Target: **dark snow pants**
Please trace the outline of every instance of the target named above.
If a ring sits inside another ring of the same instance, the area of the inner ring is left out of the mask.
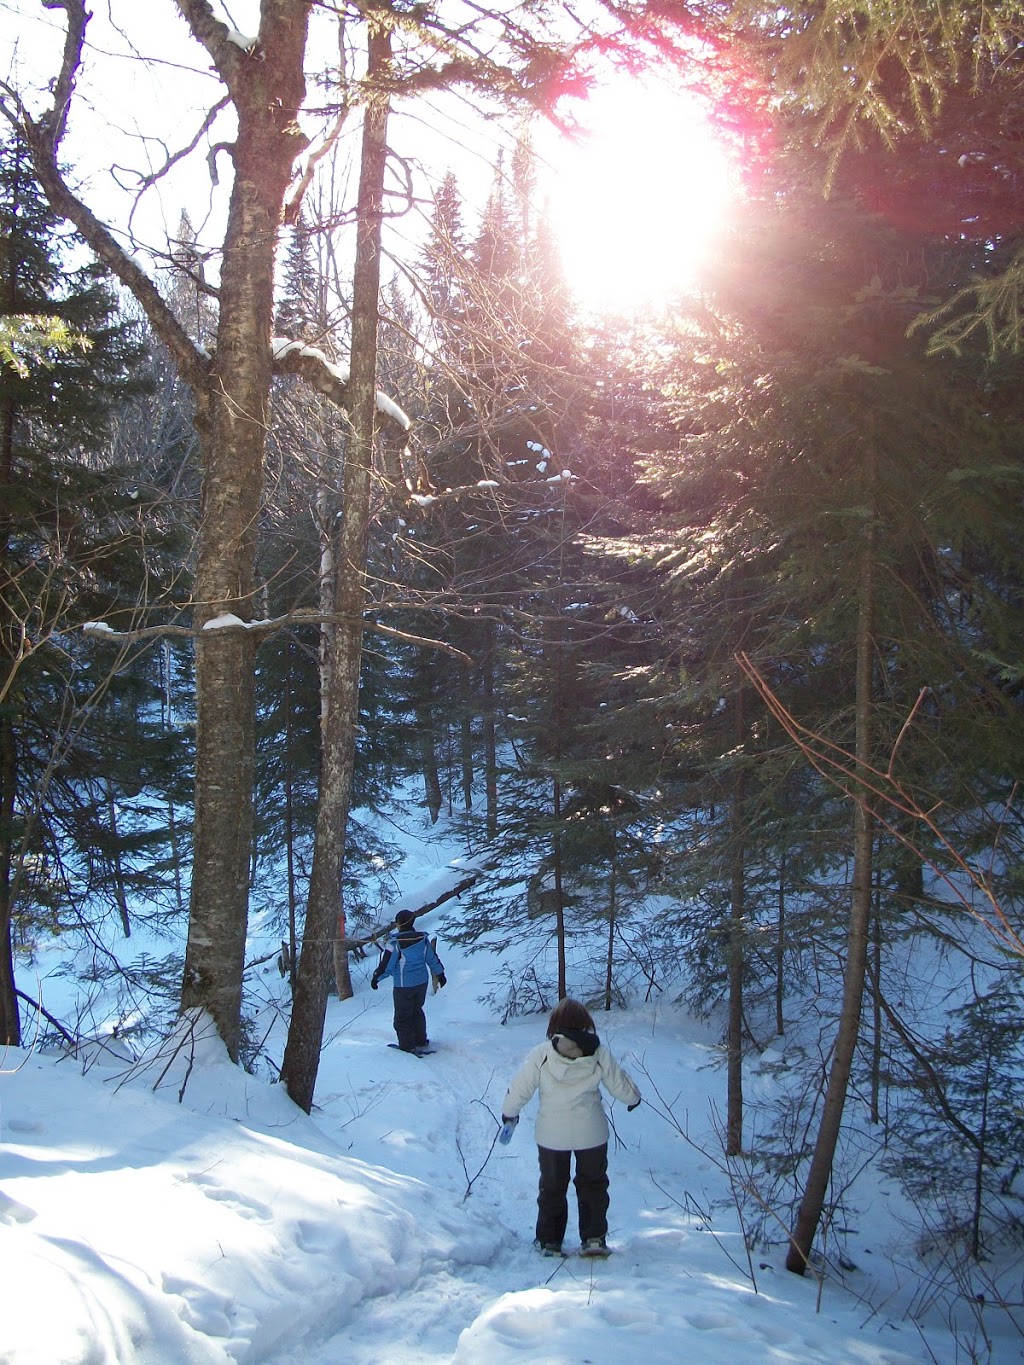
[[[426,1020],[423,1007],[426,999],[427,982],[414,986],[395,986],[393,992],[394,1014],[394,1025],[399,1047],[406,1050],[427,1046]]]
[[[609,1183],[607,1173],[607,1143],[600,1146],[573,1152],[553,1150],[538,1146],[540,1172],[536,1237],[541,1244],[561,1246],[566,1230],[568,1215],[567,1192],[570,1173],[570,1159],[575,1156],[575,1184],[581,1242],[607,1235],[607,1213],[609,1205]]]

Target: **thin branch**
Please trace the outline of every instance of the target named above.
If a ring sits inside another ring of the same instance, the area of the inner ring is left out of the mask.
[[[211,107],[192,141],[174,153],[169,155],[161,168],[141,178],[139,184],[139,193],[150,187],[168,174],[172,167],[195,150],[205,133],[209,131],[219,113],[232,102],[229,96],[225,95]],[[219,148],[229,144],[217,144]]]
[[[318,149],[311,153],[294,189],[284,208],[284,221],[286,225],[293,226],[298,222],[305,196],[313,179],[316,166],[336,145],[351,107],[343,103],[333,126]]]
[[[847,751],[804,726],[792,716],[745,653],[734,656],[771,713],[814,768],[827,781],[858,803],[869,805],[877,822],[915,854],[951,892],[957,902],[1001,943],[1016,955],[1024,957],[1024,941],[982,874],[970,864],[937,825],[935,815],[938,805],[926,809],[901,783],[888,774],[876,768],[855,763]],[[957,872],[987,901],[993,919],[978,910],[950,872],[939,866],[933,857],[896,822],[896,816],[907,816],[916,827],[928,829]],[[883,814],[885,807],[894,813],[889,819]],[[898,740],[907,732],[904,724]],[[912,714],[916,712],[921,699],[920,695]]]
[[[70,1034],[62,1024],[50,1013],[44,1008],[40,1001],[34,997],[15,987],[15,995],[36,1010],[64,1039],[73,1050],[77,1050],[80,1041]]]

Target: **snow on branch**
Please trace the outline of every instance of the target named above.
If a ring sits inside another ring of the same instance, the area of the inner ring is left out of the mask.
[[[339,622],[342,618],[334,614],[308,609],[299,609],[274,618],[245,621],[232,613],[223,613],[209,620],[199,628],[171,623],[119,632],[103,621],[86,621],[81,626],[82,633],[99,641],[133,642],[172,636],[195,639],[210,632],[243,630],[254,633],[262,639],[284,628]],[[468,664],[473,662],[472,658],[459,649],[441,640],[412,633],[366,618],[364,628],[392,639],[439,651]]]
[[[340,407],[348,408],[349,367],[333,362],[318,348],[284,338],[274,338],[272,348],[275,373],[297,375]],[[376,394],[376,406],[383,419],[382,427],[404,434],[411,429],[412,421],[400,406],[386,394],[378,390]]]

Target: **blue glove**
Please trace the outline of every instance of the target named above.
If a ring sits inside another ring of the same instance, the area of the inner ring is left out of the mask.
[[[507,1117],[502,1115],[502,1126],[498,1138],[499,1143],[506,1146],[510,1141],[518,1121],[518,1117]]]

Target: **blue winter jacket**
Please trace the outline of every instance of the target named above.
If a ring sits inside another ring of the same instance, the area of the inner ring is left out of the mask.
[[[444,975],[444,967],[425,934],[415,930],[404,930],[390,934],[387,947],[375,972],[376,977],[392,976],[395,986],[401,987],[416,986],[428,982],[431,972],[438,976]]]

